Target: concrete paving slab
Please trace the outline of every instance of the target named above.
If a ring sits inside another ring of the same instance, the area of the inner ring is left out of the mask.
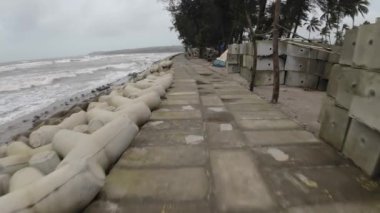
[[[196,145],[204,143],[204,138],[203,133],[199,134],[195,134],[191,132],[185,133],[187,132],[181,132],[173,130],[171,131],[154,132],[148,131],[140,131],[140,132],[135,138],[132,142],[133,146],[154,146],[177,145]]]
[[[216,200],[217,207],[221,212],[244,211],[267,210],[273,208],[275,204],[270,195],[260,174],[252,160],[249,152],[243,151],[210,151],[211,168],[214,179],[214,186],[215,184],[214,193]]]
[[[176,202],[178,203],[172,202],[146,202],[134,203],[126,201],[121,203],[122,204],[120,208],[121,212],[136,213],[192,213],[196,212],[201,213],[210,213],[211,211],[210,207],[207,202]]]
[[[164,106],[171,105],[192,105],[199,104],[199,99],[178,99],[180,100],[176,99],[166,99],[161,102],[161,106],[166,107]]]
[[[106,197],[111,200],[130,199],[147,199],[165,201],[165,200],[174,201],[193,201],[206,199],[209,189],[209,183],[206,172],[203,168],[193,167],[195,168],[163,169],[121,169],[117,168],[113,169],[107,177],[103,192]]]
[[[279,119],[277,120],[236,120],[237,123],[239,127],[243,129],[256,130],[275,130],[294,129],[299,129],[300,127],[297,123],[291,120],[285,119]]]
[[[201,100],[203,105],[206,106],[222,106],[224,105],[218,96],[212,95],[208,95],[206,96],[201,96]]]
[[[186,110],[184,111],[155,111],[152,113],[151,120],[165,120],[170,119],[199,119],[203,116],[201,116],[201,112],[198,110]]]
[[[191,119],[189,120],[162,120],[150,121],[144,125],[141,129],[141,131],[154,131],[158,132],[167,131],[172,131],[174,130],[178,132],[182,132],[190,134],[202,134],[203,130],[203,123],[201,120],[195,119]]]
[[[334,202],[370,201],[374,201],[378,200],[380,195],[379,192],[379,183],[371,180],[356,168],[352,167],[308,167],[310,168],[269,169],[265,169],[263,175],[272,191],[274,191],[278,201],[283,208],[287,208],[306,205],[315,205]]]
[[[205,121],[216,122],[230,122],[234,120],[234,118],[232,114],[223,107],[219,106],[216,106],[212,107],[208,107],[204,108],[203,113],[204,111],[204,119]]]
[[[264,167],[294,167],[327,166],[340,166],[349,165],[348,161],[340,155],[337,155],[336,151],[328,145],[320,143],[321,144],[311,145],[308,144],[304,145],[274,146],[268,147],[253,148],[253,152],[260,165]]]
[[[287,212],[290,213],[306,213],[304,212],[313,213],[350,213],[376,213],[380,212],[380,207],[379,203],[375,202],[358,202],[352,203],[346,202],[342,202],[340,203],[332,203],[306,206],[302,206],[290,208]]]
[[[245,146],[245,142],[244,141],[245,139],[241,132],[241,131],[236,130],[231,123],[221,123],[207,122],[206,125],[206,130],[207,132],[206,139],[208,143],[211,148],[228,148],[241,147]]]
[[[167,167],[190,166],[201,166],[205,164],[208,156],[206,151],[204,147],[198,146],[164,146],[160,147],[135,147],[127,150],[122,156],[116,166],[119,167]]]
[[[167,94],[166,96],[167,100],[174,100],[172,101],[177,100],[199,100],[199,95],[197,94],[190,94],[176,95],[181,93],[174,93],[174,95],[170,94]]]
[[[233,112],[235,111],[244,112],[248,112],[265,111],[273,111],[274,109],[274,107],[270,104],[266,103],[262,104],[242,103],[226,103],[226,107],[231,111]]]
[[[253,98],[239,99],[233,98],[229,99],[224,98],[220,99],[225,103],[232,104],[266,104],[266,102],[260,99]]]
[[[233,114],[235,118],[235,119],[246,120],[262,120],[269,119],[267,120],[278,119],[285,119],[289,117],[283,113],[279,111],[258,111],[256,112],[234,112]]]
[[[216,93],[220,95],[248,95],[252,94],[246,89],[242,88],[238,88],[232,89],[234,88],[230,88],[227,86],[225,87],[229,89],[215,89]]]
[[[270,130],[268,131],[248,131],[244,132],[245,135],[247,139],[248,144],[251,146],[263,146],[280,145],[293,144],[314,143],[318,143],[320,142],[314,135],[309,132],[302,130],[283,130],[279,131],[275,130]]]

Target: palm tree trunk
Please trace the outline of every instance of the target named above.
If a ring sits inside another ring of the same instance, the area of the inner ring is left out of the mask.
[[[275,9],[273,27],[273,70],[274,80],[273,84],[272,103],[278,103],[279,95],[280,80],[279,77],[279,56],[278,51],[279,33],[278,26],[279,22],[280,6],[280,0],[276,0],[275,5]]]

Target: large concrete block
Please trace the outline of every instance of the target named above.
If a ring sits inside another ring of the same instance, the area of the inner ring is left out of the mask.
[[[325,65],[322,76],[323,79],[327,79],[328,81],[333,65],[334,64],[330,62],[326,62]]]
[[[290,56],[305,58],[317,59],[318,57],[318,53],[320,49],[314,46],[305,45],[301,44],[293,43],[288,43],[287,46],[287,55]]]
[[[373,72],[362,71],[360,74],[360,79],[359,84],[357,90],[357,96],[354,96],[350,107],[350,116],[353,117],[368,126],[380,132],[380,74]]]
[[[272,40],[259,40],[261,41],[257,41],[257,44],[258,56],[269,56],[273,54],[273,44]],[[279,55],[283,55],[286,54],[286,48],[287,46],[285,42],[281,42],[280,40],[278,47],[278,51]]]
[[[339,150],[342,150],[346,133],[349,123],[349,117],[347,111],[334,105],[333,99],[325,99],[324,105],[321,112],[321,120],[320,137],[332,145]]]
[[[356,44],[358,30],[355,28],[356,29],[349,30],[346,32],[343,44],[342,51],[340,58],[339,63],[345,65],[352,65],[352,62],[355,48]]]
[[[349,109],[352,101],[352,98],[356,91],[359,83],[359,79],[361,70],[352,68],[350,67],[342,67],[341,73],[337,75],[337,83],[336,104],[346,109]]]
[[[334,64],[332,67],[329,77],[329,82],[327,88],[327,95],[328,95],[335,98],[337,94],[338,86],[338,81],[339,75],[341,75],[342,70],[342,66],[339,64]]]
[[[285,66],[285,70],[290,71],[297,71],[304,72],[315,75],[322,76],[325,70],[326,62],[322,60],[316,59],[301,58],[301,57],[288,56],[286,62]]]
[[[249,68],[243,67],[240,69],[240,75],[249,82],[251,81],[251,70]]]
[[[228,62],[227,67],[228,74],[229,73],[239,73],[240,71],[240,66],[236,64],[229,64]]]
[[[374,23],[376,24],[362,25],[358,30],[356,44],[353,57],[353,65],[356,66],[371,69],[380,69],[380,61],[378,59],[380,52],[380,22]]]
[[[304,87],[316,89],[318,84],[319,78],[318,76],[310,74],[307,74],[303,72],[291,71],[287,71],[286,77],[285,80],[285,85],[290,86],[300,87]]]
[[[373,176],[378,175],[380,170],[379,166],[380,158],[380,133],[377,131],[371,129],[365,125],[353,119],[347,136],[346,142],[344,146],[343,153],[351,159],[352,159],[354,163],[364,170],[368,175]]]
[[[259,57],[257,61],[257,66],[256,66],[258,71],[269,70],[273,70],[273,61],[272,57]],[[279,70],[284,70],[285,68],[285,64],[283,59],[279,58]]]
[[[255,78],[255,84],[256,86],[260,86],[273,85],[273,71],[256,71]],[[285,75],[285,71],[280,71],[280,84],[284,84]]]
[[[248,54],[248,46],[249,48],[248,43],[243,43],[239,45],[239,54],[242,55]]]
[[[239,44],[230,44],[228,47],[228,53],[231,54],[239,54],[240,50],[239,52],[239,46],[240,48]]]
[[[238,64],[239,60],[239,55],[235,54],[229,54],[231,53],[227,54],[227,63],[230,64]]]

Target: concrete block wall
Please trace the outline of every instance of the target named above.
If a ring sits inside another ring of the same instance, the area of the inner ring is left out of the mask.
[[[331,68],[333,64],[338,63],[339,58],[339,54],[330,54],[331,52],[320,47],[307,45],[290,41],[281,41],[279,44],[279,55],[281,56],[279,60],[280,76],[280,84],[285,84],[289,86],[304,87],[313,89],[326,90],[328,80],[329,72],[326,71],[326,67]],[[252,43],[244,43],[242,44],[233,44],[229,45],[229,50],[227,68],[228,72],[237,72],[250,82],[251,76],[250,71],[253,65],[253,55],[254,51]],[[271,40],[265,40],[261,41],[257,41],[257,62],[255,80],[255,85],[258,86],[273,85],[273,61],[272,57],[273,53],[273,45]]]
[[[354,163],[369,175],[374,177],[380,175],[380,64],[377,58],[380,52],[380,46],[377,46],[380,41],[380,20],[375,24],[365,25],[347,32],[342,49],[342,54],[338,64],[333,65],[330,73],[327,91],[327,95],[322,108],[320,117],[321,123],[320,137],[340,151],[347,157],[351,159]]]

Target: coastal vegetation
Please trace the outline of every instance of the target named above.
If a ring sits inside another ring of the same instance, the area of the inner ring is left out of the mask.
[[[251,33],[249,29],[252,27],[257,35],[257,39],[264,37],[273,37],[272,32],[274,15],[275,1],[267,0],[161,0],[167,3],[167,9],[172,14],[173,29],[177,31],[185,47],[196,47],[201,50],[206,47],[210,47],[219,48],[233,42],[240,42],[246,38],[246,35]],[[350,27],[342,24],[342,20],[347,17],[352,19],[351,29],[355,24],[355,18],[360,15],[364,15],[368,12],[369,0],[280,0],[279,32],[279,36],[282,37],[292,38],[297,37],[297,33],[300,28],[306,24],[309,32],[319,32],[323,42],[328,43],[332,41],[331,36],[334,36],[337,43],[341,42],[344,32]],[[250,24],[247,21],[246,14],[248,14]]]

